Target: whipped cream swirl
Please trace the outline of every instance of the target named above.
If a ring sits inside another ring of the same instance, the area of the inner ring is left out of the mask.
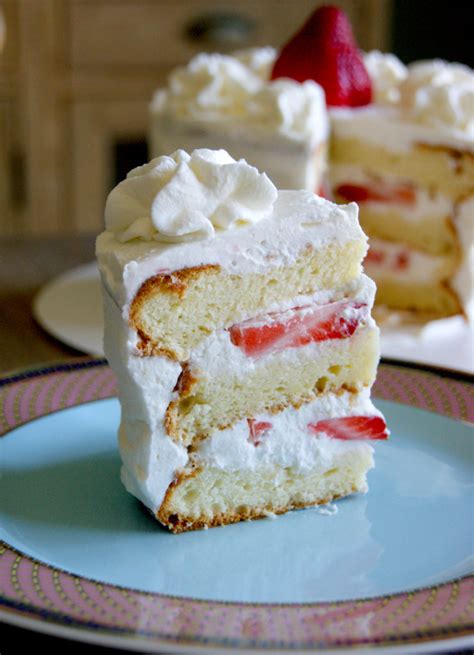
[[[374,50],[363,55],[363,60],[372,82],[375,102],[379,104],[390,104],[397,103],[400,99],[400,95],[399,86],[407,76],[407,68],[395,55]]]
[[[407,109],[418,122],[437,127],[446,125],[474,137],[474,72],[466,66],[460,64],[450,63],[440,60],[415,62],[408,67],[408,75],[400,87],[400,100],[401,106]]]
[[[106,228],[122,243],[136,239],[170,242],[188,241],[212,237],[217,229],[224,230],[259,221],[271,212],[277,196],[277,190],[266,174],[262,173],[242,160],[236,162],[225,150],[198,149],[189,154],[180,149],[171,155],[159,157],[144,165],[133,169],[123,181],[111,191],[106,202],[105,215]]]
[[[238,52],[234,55],[212,54],[201,53],[192,59],[187,66],[177,68],[170,75],[167,88],[157,91],[153,99],[151,109],[153,113],[167,115],[180,119],[237,125],[241,124],[265,131],[275,131],[297,139],[309,138],[313,140],[325,138],[329,134],[324,91],[316,82],[309,80],[302,84],[291,79],[269,80],[271,68],[276,53],[271,47]]]
[[[364,55],[364,62],[373,83],[376,104],[396,106],[403,112],[407,119],[419,124],[437,128],[446,128],[474,138],[474,72],[466,66],[441,60],[435,60],[415,62],[406,67],[398,58],[391,54],[385,54],[377,51],[373,51]]]

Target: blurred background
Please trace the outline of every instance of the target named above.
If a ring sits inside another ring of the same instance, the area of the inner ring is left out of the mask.
[[[258,45],[281,45],[319,3],[312,0],[159,0],[0,0],[0,237],[96,233],[101,230],[104,200],[108,191],[132,167],[147,160],[147,107],[154,90],[164,81],[170,69],[200,51],[226,51]],[[433,3],[428,0],[342,0],[337,3],[349,13],[361,48],[394,51],[404,61],[436,56],[473,65],[472,39],[465,36],[474,33],[474,13],[470,2]]]

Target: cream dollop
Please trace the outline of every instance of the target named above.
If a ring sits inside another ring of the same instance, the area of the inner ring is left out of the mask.
[[[223,230],[258,221],[269,214],[277,197],[277,190],[266,174],[262,173],[242,160],[236,161],[224,150],[198,149],[189,154],[180,149],[171,155],[159,157],[144,165],[133,169],[123,181],[111,191],[106,202],[105,215],[106,228],[122,243],[136,239],[176,242],[202,239],[212,237],[216,228]]]
[[[447,126],[462,132],[474,138],[474,72],[466,66],[460,64],[450,63],[440,60],[414,62],[408,68],[408,75],[400,87],[400,105],[407,110],[416,121],[434,127]]]
[[[277,131],[295,138],[325,138],[329,131],[324,92],[316,82],[308,81],[303,84],[289,79],[269,81],[270,71],[276,53],[271,47],[238,52],[234,55],[210,54],[202,53],[193,58],[186,66],[175,69],[170,75],[167,88],[159,90],[154,96],[151,107],[152,114],[166,114],[185,120],[241,124],[263,130]]]
[[[363,55],[364,64],[368,72],[372,82],[375,102],[379,104],[393,104],[398,102],[400,98],[400,85],[407,76],[407,68],[395,55],[374,50]]]
[[[273,65],[276,59],[277,55],[276,49],[270,46],[263,47],[249,48],[237,51],[233,53],[233,56],[237,58],[240,62],[249,68],[255,73],[264,81],[269,79]]]

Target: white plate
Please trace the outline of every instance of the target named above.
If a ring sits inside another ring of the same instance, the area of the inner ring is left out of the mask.
[[[90,263],[71,270],[55,278],[42,288],[34,300],[33,309],[35,318],[45,330],[66,344],[92,355],[103,355],[102,340],[103,318],[99,276],[96,264]],[[381,348],[383,357],[474,374],[474,329],[459,317],[432,322],[423,328],[412,325],[382,328]]]
[[[93,355],[103,355],[102,335],[103,329],[103,315],[99,273],[95,261],[72,269],[56,277],[43,286],[36,296],[33,302],[33,314],[38,323],[49,333],[67,345]]]

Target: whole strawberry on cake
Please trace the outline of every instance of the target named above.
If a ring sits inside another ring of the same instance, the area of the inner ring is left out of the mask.
[[[385,421],[369,398],[379,359],[379,331],[370,314],[376,285],[363,274],[361,263],[367,251],[367,240],[359,225],[357,205],[338,206],[308,191],[278,191],[268,177],[242,160],[236,161],[224,151],[198,150],[162,156],[134,170],[108,196],[105,215],[106,229],[97,239],[97,254],[104,294],[105,320],[104,351],[118,378],[122,414],[119,435],[123,481],[127,489],[142,501],[162,524],[174,532],[214,526],[320,504],[367,489],[367,471],[373,466],[372,443],[389,437]]]
[[[325,89],[332,131],[329,170],[330,187],[337,201],[359,203],[361,225],[370,238],[370,250],[364,266],[377,284],[377,302],[394,309],[409,310],[426,319],[462,314],[472,319],[474,315],[474,286],[472,276],[474,265],[474,72],[465,66],[439,60],[416,62],[407,67],[393,55],[374,51],[365,55],[358,50],[348,19],[339,8],[327,6],[317,10],[298,33],[283,47],[273,67],[272,78],[291,78],[302,82],[313,80]]]

